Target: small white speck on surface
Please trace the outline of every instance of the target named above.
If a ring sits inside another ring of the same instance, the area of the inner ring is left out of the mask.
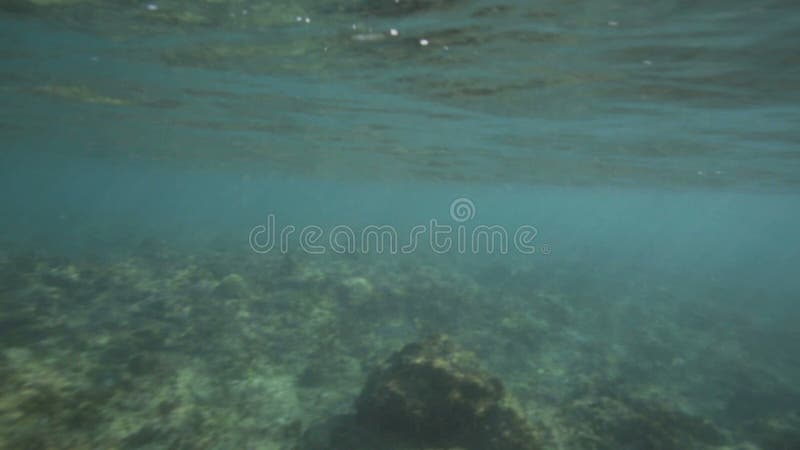
[[[150,3],[146,5],[146,9],[150,11],[155,11],[159,9],[158,5],[153,3]]]
[[[389,34],[392,36],[398,36],[399,34],[398,30],[393,28],[389,30]]]
[[[644,60],[641,62],[645,65],[649,65],[648,66],[653,64],[654,63],[650,60]]]
[[[305,17],[304,21],[306,22],[304,23],[310,23],[311,21],[310,17]]]
[[[429,41],[428,40],[423,38],[419,40],[419,44],[422,46],[426,46],[429,45]]]
[[[616,27],[620,24],[616,21],[611,20],[607,22],[608,26],[615,27]]]

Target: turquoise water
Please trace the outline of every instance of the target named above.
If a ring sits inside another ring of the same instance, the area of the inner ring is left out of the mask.
[[[0,448],[337,448],[308,444],[313,424],[349,411],[370,369],[406,343],[434,333],[448,333],[502,379],[528,419],[541,429],[544,449],[800,448],[797,336],[800,205],[800,8],[792,2],[554,2],[430,0],[180,1],[11,0],[0,3],[0,299],[0,399]],[[286,247],[267,250],[252,238],[270,218],[282,229],[294,227]],[[483,225],[506,233],[509,252],[461,240]],[[392,228],[399,250],[371,242],[361,232],[371,226]],[[355,251],[336,251],[335,230],[353,231]],[[450,229],[448,249],[431,242],[432,221]],[[513,238],[521,226],[536,229],[527,255]],[[300,232],[311,225],[323,233],[319,241],[303,242]],[[416,226],[425,226],[412,251],[404,251]],[[35,432],[44,420],[57,430],[47,439]],[[632,432],[612,418],[634,422]],[[667,422],[655,432],[647,424]]]

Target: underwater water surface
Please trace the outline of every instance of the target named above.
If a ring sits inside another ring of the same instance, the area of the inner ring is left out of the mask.
[[[800,57],[800,6],[790,1],[724,2],[651,1],[287,0],[4,0],[0,7],[0,449],[280,449],[285,450],[800,449],[800,304]]]

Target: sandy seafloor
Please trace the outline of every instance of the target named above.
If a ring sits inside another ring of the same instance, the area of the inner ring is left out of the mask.
[[[349,413],[370,368],[410,341],[442,332],[479,357],[485,369],[499,376],[531,422],[542,430],[545,449],[794,449],[800,445],[798,357],[785,343],[797,338],[796,326],[777,319],[759,321],[718,299],[731,292],[704,292],[699,299],[677,294],[669,283],[628,274],[614,276],[601,268],[548,262],[522,267],[499,263],[489,266],[419,255],[401,257],[265,255],[209,248],[186,254],[156,240],[145,240],[136,250],[113,257],[66,258],[21,251],[5,253],[0,261],[2,351],[0,363],[0,449],[168,448],[173,449],[303,449],[302,434],[330,416]]]

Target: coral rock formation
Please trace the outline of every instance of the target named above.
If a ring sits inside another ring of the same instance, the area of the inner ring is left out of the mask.
[[[473,354],[458,349],[448,337],[440,335],[407,345],[370,374],[365,386],[356,403],[358,423],[369,429],[392,433],[402,438],[421,444],[447,448],[454,447],[477,450],[491,449],[500,450],[530,450],[538,448],[536,435],[521,414],[510,405],[510,398],[504,394],[502,383],[496,378],[481,370]]]

